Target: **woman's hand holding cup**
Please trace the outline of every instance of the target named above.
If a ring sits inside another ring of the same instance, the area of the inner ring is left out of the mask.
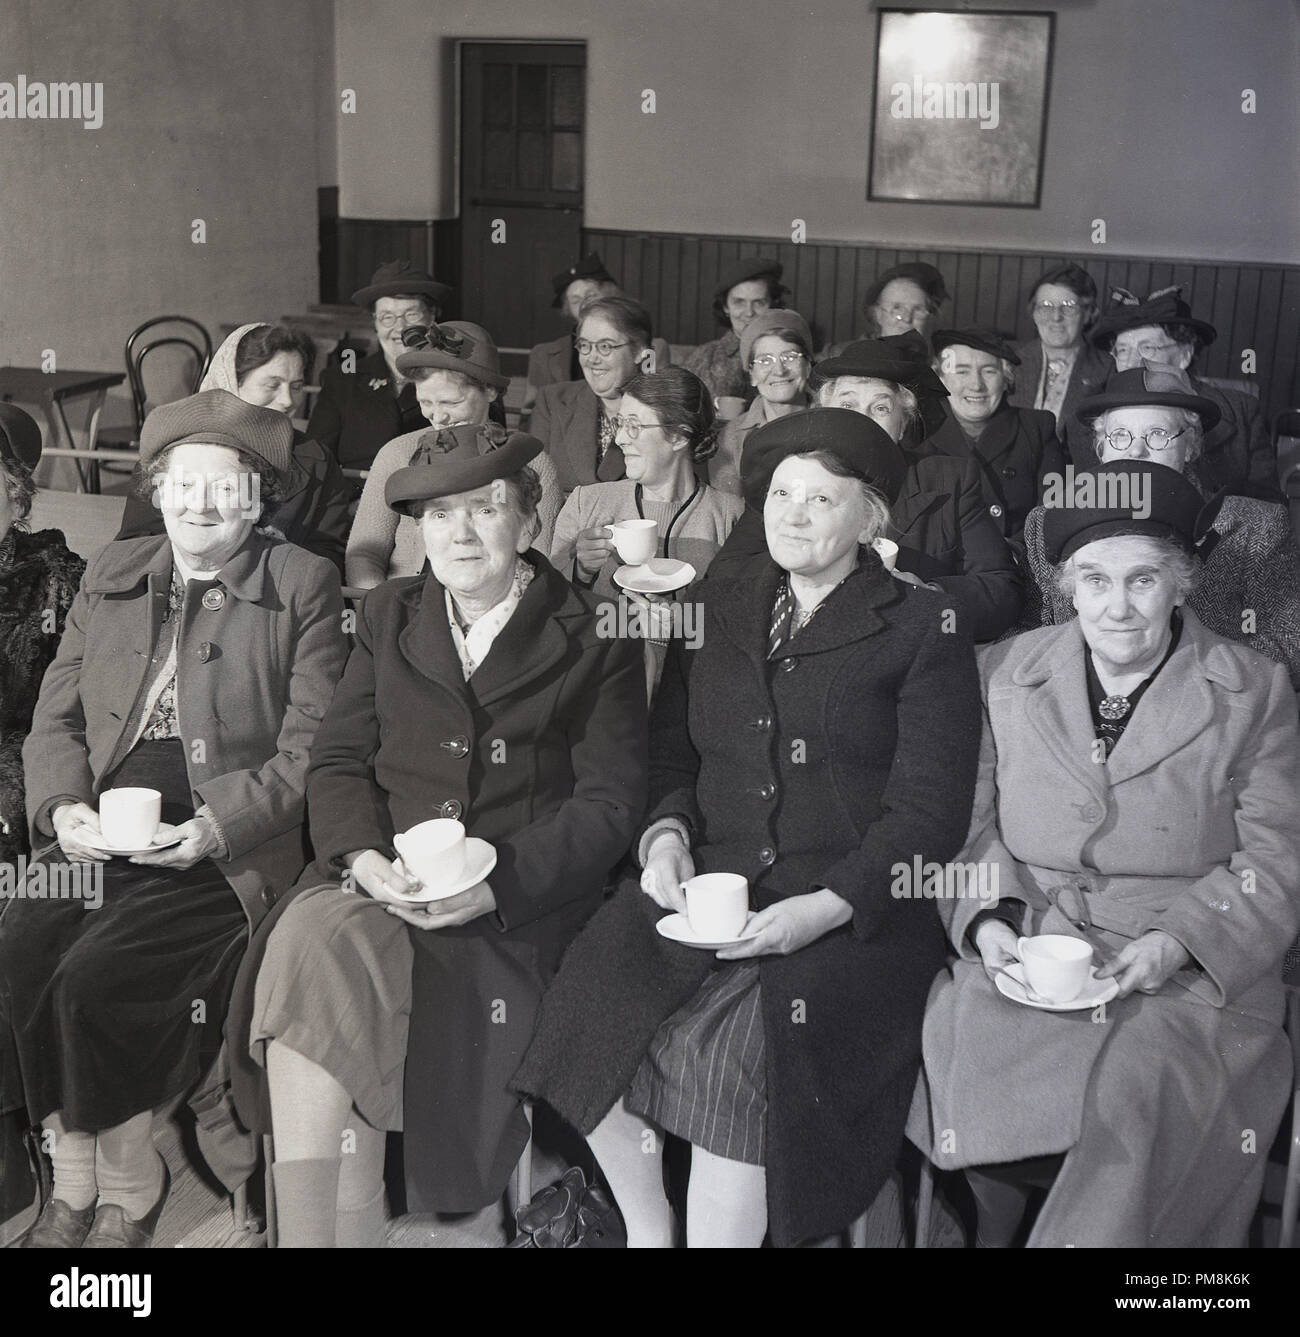
[[[87,803],[75,802],[61,805],[53,811],[51,821],[57,840],[64,854],[70,861],[103,863],[112,857],[95,846],[84,843],[82,836],[88,836],[96,842],[103,839],[98,812]]]
[[[996,918],[988,918],[979,925],[974,936],[974,945],[980,954],[985,971],[991,982],[997,974],[1020,962],[1018,950],[1018,935],[1008,922]]]
[[[578,571],[587,578],[597,574],[615,550],[614,545],[607,526],[597,526],[581,531],[577,536],[575,543],[575,561]]]
[[[418,880],[407,875],[402,868],[391,862],[377,850],[369,849],[347,855],[345,861],[350,869],[352,880],[374,899],[382,900],[385,892],[391,896],[409,896],[419,891],[422,885]]]
[[[661,907],[685,915],[687,910],[683,884],[695,875],[695,866],[691,853],[679,831],[673,828],[667,828],[653,839],[648,851],[640,883],[642,891]]]

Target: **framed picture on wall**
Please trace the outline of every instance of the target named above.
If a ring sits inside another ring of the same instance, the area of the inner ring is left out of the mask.
[[[867,196],[870,200],[984,205],[1034,208],[1039,207],[1055,15],[1045,12],[903,10],[881,8],[878,15],[877,51]]]

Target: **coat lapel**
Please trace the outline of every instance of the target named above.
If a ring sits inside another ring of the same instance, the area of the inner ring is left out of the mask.
[[[401,594],[402,601],[412,608],[409,620],[398,636],[398,648],[411,666],[423,676],[462,698],[467,696],[462,666],[452,638],[447,617],[444,588],[429,571],[421,583],[412,582]]]

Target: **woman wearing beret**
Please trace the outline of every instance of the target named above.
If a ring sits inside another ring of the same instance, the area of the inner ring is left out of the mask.
[[[571,947],[546,996],[535,1038],[514,1081],[518,1089],[545,1100],[586,1135],[616,1196],[634,1247],[668,1247],[673,1235],[662,1183],[663,1132],[693,1144],[686,1227],[688,1245],[758,1247],[769,1229],[777,1247],[836,1233],[867,1209],[894,1164],[917,1074],[922,1010],[930,982],[943,960],[942,929],[932,901],[896,896],[898,867],[952,857],[967,831],[979,738],[978,682],[969,639],[944,631],[942,599],[892,577],[872,550],[903,470],[861,471],[876,426],[844,410],[816,409],[756,428],[775,464],[763,510],[768,546],[734,579],[702,586],[704,628],[698,649],[674,641],[651,731],[651,807],[637,850],[644,874],[621,885]],[[739,943],[714,954],[669,941],[655,930],[664,910],[684,911],[682,883],[697,872],[727,872],[747,877],[754,915]]]
[[[820,405],[855,410],[882,430],[866,439],[870,449],[886,451],[904,471],[904,481],[891,509],[889,537],[900,545],[897,569],[946,593],[965,630],[978,642],[996,639],[1020,618],[1024,587],[1012,552],[988,512],[974,460],[957,460],[928,446],[912,448],[899,444],[918,439],[922,413],[947,397],[947,391],[926,359],[917,358],[918,334],[854,343],[841,356],[818,363],[813,375]],[[742,484],[749,505],[712,568],[714,576],[736,572],[749,555],[763,550],[761,511],[770,472],[764,466],[765,449],[754,432],[746,443],[741,463]]]
[[[626,851],[645,806],[646,710],[642,659],[635,641],[599,636],[594,600],[571,586],[531,545],[540,486],[529,465],[541,443],[520,433],[486,452],[476,427],[441,431],[413,463],[387,481],[388,503],[418,512],[431,568],[428,574],[386,582],[366,595],[343,682],[313,750],[308,792],[315,863],[270,936],[256,981],[252,1035],[254,1056],[266,1066],[275,1148],[274,1180],[283,1247],[371,1247],[383,1245],[382,1173],[385,1131],[403,1127],[408,1206],[414,1211],[472,1212],[500,1198],[529,1134],[522,1106],[506,1085],[531,1035],[535,1009],[563,950],[599,901],[609,871]],[[403,901],[419,885],[395,860],[394,835],[437,816],[454,820],[495,851],[495,865],[449,897],[423,905]],[[264,1117],[239,1102],[251,1127]]]
[[[428,326],[438,321],[452,289],[416,268],[409,260],[386,262],[375,271],[371,283],[351,295],[353,304],[369,309],[378,341],[378,350],[359,359],[352,370],[331,366],[321,374],[321,390],[307,426],[307,435],[321,444],[344,469],[368,469],[380,448],[393,438],[417,429],[422,419],[412,382],[395,367],[405,348],[401,335],[408,326]]]
[[[927,340],[941,308],[948,298],[945,282],[938,270],[925,262],[906,262],[888,269],[878,276],[866,292],[863,303],[867,326],[862,338],[893,337],[913,330]],[[822,358],[836,357],[843,353],[854,339],[827,347]]]
[[[795,311],[779,308],[759,313],[749,322],[740,338],[740,358],[757,396],[747,409],[721,427],[717,451],[707,466],[710,485],[738,497],[744,495],[740,477],[740,461],[744,443],[751,431],[764,423],[798,411],[809,404],[808,383],[812,365],[812,335],[806,320]]]
[[[921,448],[977,463],[985,503],[1002,536],[1019,555],[1023,553],[1022,533],[1026,515],[1039,500],[1040,483],[1045,475],[1061,476],[1065,461],[1050,412],[1012,407],[1005,398],[1015,384],[1019,356],[997,334],[983,329],[939,330],[932,337],[936,369],[948,392],[946,419]]]
[[[1210,632],[1188,606],[1203,499],[1184,477],[1147,460],[1098,465],[1089,481],[1116,487],[1109,504],[1053,508],[1047,512],[1046,553],[1078,609],[1078,619],[990,647],[981,657],[985,707],[983,752],[970,836],[960,858],[988,868],[1001,901],[992,911],[968,900],[943,903],[956,963],[935,983],[925,1020],[925,1075],[908,1133],[941,1169],[966,1168],[979,1205],[979,1243],[1005,1247],[1017,1236],[1028,1195],[1027,1169],[1051,1186],[1027,1238],[1030,1247],[1241,1247],[1255,1209],[1271,1144],[1292,1088],[1279,964],[1300,923],[1300,749],[1294,698],[1282,666]],[[1019,983],[1020,935],[1066,935],[1091,946],[1094,976],[1067,1014],[1037,1010]]]
[[[91,914],[75,899],[15,899],[0,920],[0,1019],[18,1048],[18,1073],[3,1073],[53,1139],[54,1194],[26,1241],[26,1247],[148,1248],[168,1193],[168,1173],[150,1138],[154,1111],[191,1089],[219,1047],[230,987],[250,930],[303,869],[302,818],[308,753],[346,655],[338,577],[330,562],[258,529],[261,511],[291,471],[292,428],[286,416],[213,389],[151,412],[141,434],[141,458],[165,517],[166,534],[112,543],[91,563],[44,681],[24,755],[31,840],[43,860],[81,864],[80,880],[102,887],[102,905]],[[105,789],[143,787],[160,792],[164,822],[148,851],[110,859],[96,806]]]
[[[311,339],[298,331],[265,323],[240,325],[220,346],[199,390],[222,389],[238,396],[244,402],[291,415],[312,372],[316,349]],[[294,429],[290,472],[266,521],[291,542],[329,559],[342,575],[344,551],[348,535],[350,491],[336,460],[319,442]],[[117,539],[164,533],[163,513],[151,502],[150,489],[141,485],[143,466],[137,466],[133,484],[126,501]]]
[[[1218,636],[1248,645],[1286,668],[1296,689],[1300,692],[1300,555],[1285,506],[1256,498],[1229,494],[1221,497],[1213,521],[1214,540],[1205,548],[1200,576],[1187,601],[1203,624]],[[1207,493],[1196,471],[1204,441],[1218,423],[1218,405],[1196,391],[1186,374],[1163,364],[1144,363],[1141,367],[1114,374],[1104,392],[1080,403],[1079,423],[1090,432],[1092,451],[1107,464],[1139,458],[1185,476],[1206,501]],[[1026,518],[1025,537],[1028,564],[1041,596],[1041,618],[1043,625],[1066,623],[1074,617],[1073,603],[1056,581],[1045,553],[1044,534],[1047,512],[1041,505]],[[1044,503],[1061,502],[1045,491]]]
[[[1114,289],[1111,305],[1088,333],[1089,342],[1103,355],[1110,354],[1118,371],[1138,369],[1145,359],[1185,372],[1194,392],[1214,404],[1220,415],[1216,426],[1207,434],[1192,473],[1198,485],[1209,494],[1223,489],[1277,503],[1284,500],[1278,485],[1276,458],[1259,398],[1239,389],[1213,385],[1190,372],[1199,351],[1214,342],[1217,332],[1214,326],[1193,316],[1178,286],[1152,293],[1144,302],[1125,289]]]
[[[781,284],[783,265],[770,257],[752,256],[740,259],[724,269],[714,290],[712,309],[716,322],[727,331],[715,340],[699,345],[686,356],[682,365],[702,380],[716,400],[725,397],[749,398],[751,393],[748,373],[741,361],[740,338],[748,324],[761,312],[783,306],[790,290]]]
[[[1074,415],[1080,400],[1101,390],[1113,367],[1107,358],[1086,340],[1085,335],[1097,315],[1097,287],[1090,275],[1078,265],[1066,263],[1043,272],[1034,285],[1027,304],[1038,336],[1015,346],[1021,363],[1007,394],[1007,401],[1016,407],[1041,410],[1053,413],[1061,441],[1075,444],[1070,434],[1077,430]],[[1092,462],[1085,443],[1080,465]]]
[[[396,368],[416,386],[416,399],[427,422],[437,430],[459,425],[478,426],[488,423],[491,409],[510,382],[501,372],[497,347],[486,329],[468,322],[450,321],[442,325],[409,327],[403,335],[406,351],[397,359]],[[366,590],[391,577],[416,575],[425,563],[425,550],[419,522],[410,515],[401,515],[385,503],[387,479],[410,464],[428,431],[424,429],[404,434],[385,445],[376,456],[365,483],[347,546],[347,584]],[[534,466],[543,485],[543,503],[539,506],[540,542],[548,543],[559,507],[558,489],[550,460],[542,455]],[[505,439],[503,427],[492,435]]]

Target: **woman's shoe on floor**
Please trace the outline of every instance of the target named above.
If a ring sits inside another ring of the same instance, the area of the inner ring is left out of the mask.
[[[94,1205],[77,1211],[60,1199],[51,1197],[22,1243],[21,1248],[64,1248],[73,1249],[82,1247],[96,1215]]]
[[[115,1204],[101,1204],[95,1212],[93,1224],[82,1246],[88,1249],[132,1248],[149,1248],[168,1197],[170,1189],[170,1174],[164,1162],[162,1188],[158,1199],[146,1216],[138,1220],[127,1220],[122,1208]]]

